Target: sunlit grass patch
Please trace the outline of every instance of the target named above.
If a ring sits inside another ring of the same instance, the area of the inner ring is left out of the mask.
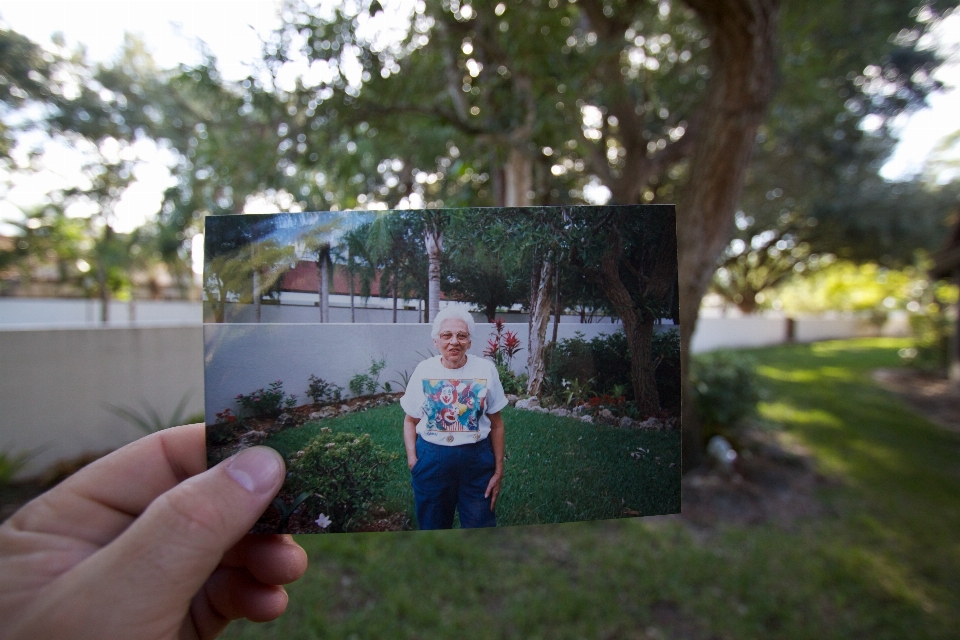
[[[311,555],[311,567],[303,581],[290,587],[290,612],[275,623],[237,625],[226,632],[227,638],[483,638],[761,638],[773,640],[819,640],[927,638],[953,640],[960,620],[960,438],[927,422],[870,381],[873,368],[897,366],[902,340],[861,340],[752,350],[769,394],[760,408],[764,420],[780,423],[783,435],[799,442],[813,454],[819,472],[844,479],[823,485],[824,515],[796,522],[788,531],[771,525],[723,526],[711,531],[693,530],[672,519],[625,520],[491,530],[299,537]],[[541,430],[555,434],[566,421],[554,418],[521,432],[515,411],[507,421],[513,437],[535,438]],[[559,475],[573,445],[567,440],[539,450]],[[534,450],[519,441],[509,463],[516,478]],[[394,416],[385,416],[389,439],[400,437]],[[831,374],[789,378],[790,371],[824,371]],[[764,374],[769,369],[786,373],[778,378]]]

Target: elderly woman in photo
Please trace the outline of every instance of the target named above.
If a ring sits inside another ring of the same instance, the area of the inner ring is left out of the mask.
[[[500,411],[508,404],[495,366],[491,361],[468,353],[474,322],[472,316],[461,307],[448,307],[439,312],[434,321],[431,335],[440,354],[420,363],[412,375],[400,403],[406,414],[404,421],[404,439],[415,497],[418,524],[421,530],[452,528],[455,511],[459,513],[462,528],[496,527],[495,507],[503,476],[504,426]]]

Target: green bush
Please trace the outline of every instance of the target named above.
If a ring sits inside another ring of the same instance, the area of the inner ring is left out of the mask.
[[[546,392],[558,398],[563,398],[575,381],[577,388],[588,388],[599,394],[621,395],[613,392],[622,390],[628,399],[632,399],[631,356],[624,333],[619,331],[612,334],[598,336],[589,341],[578,331],[572,339],[561,340],[547,353]],[[680,413],[680,347],[679,330],[655,331],[652,341],[652,357],[656,365],[656,378],[661,408],[672,413]]]
[[[517,374],[510,370],[509,366],[497,364],[496,366],[503,389],[506,394],[520,395],[525,393],[528,379],[528,374],[525,373]]]
[[[912,347],[901,349],[899,353],[901,358],[908,364],[923,370],[945,370],[949,365],[949,340],[953,324],[945,312],[936,305],[929,305],[925,313],[912,313],[909,318],[909,324],[913,343]]]
[[[340,402],[343,389],[336,385],[314,375],[311,375],[308,381],[309,383],[306,395],[312,399],[316,405],[327,401],[336,402]]]
[[[385,359],[371,361],[370,367],[367,372],[354,375],[349,382],[348,385],[355,397],[375,394],[379,386],[379,377],[385,366]]]
[[[287,467],[292,473],[285,488],[295,495],[306,493],[314,494],[304,503],[312,520],[322,514],[330,519],[329,531],[346,533],[356,527],[371,508],[382,501],[387,480],[389,463],[396,458],[396,454],[390,454],[383,448],[374,444],[369,434],[334,433],[327,429],[321,429],[320,433],[295,455]]]
[[[279,380],[269,385],[266,389],[261,388],[247,394],[237,394],[236,399],[244,410],[254,417],[267,417],[272,418],[276,417],[285,409],[289,409],[296,405],[296,395],[291,395],[287,397],[283,390],[283,383]]]
[[[760,392],[754,362],[748,358],[731,352],[718,351],[693,358],[691,384],[698,413],[705,427],[705,436],[713,435],[717,432],[736,425],[740,420],[755,414],[760,396]]]
[[[8,453],[0,450],[0,488],[10,483],[15,475],[27,465],[34,456],[35,452],[30,452]]]

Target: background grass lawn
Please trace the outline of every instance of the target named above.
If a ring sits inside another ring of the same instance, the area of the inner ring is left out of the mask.
[[[643,431],[583,423],[578,420],[508,408],[503,411],[506,433],[505,479],[497,508],[499,525],[539,524],[616,518],[633,513],[648,514],[677,513],[680,505],[680,431]],[[399,455],[390,465],[386,507],[391,510],[406,510],[415,523],[413,497],[402,437],[403,412],[397,403],[389,406],[312,423],[276,434],[265,442],[288,457],[300,449],[324,427],[340,432],[368,432],[375,443]],[[631,452],[641,452],[641,458],[630,457]]]
[[[844,639],[957,638],[960,611],[960,437],[930,424],[872,383],[868,373],[875,367],[898,365],[896,350],[906,344],[885,339],[763,349],[752,352],[771,396],[761,407],[763,418],[777,422],[814,453],[820,470],[835,480],[822,496],[828,515],[795,523],[788,531],[765,525],[693,530],[676,516],[477,531],[303,536],[298,539],[310,553],[311,566],[303,579],[290,587],[290,608],[282,619],[268,624],[234,623],[225,638],[777,638]]]

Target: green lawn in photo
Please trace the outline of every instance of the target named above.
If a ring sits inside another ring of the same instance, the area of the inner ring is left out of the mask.
[[[680,508],[680,433],[676,431],[642,431],[585,423],[575,419],[517,410],[509,407],[503,410],[506,432],[505,476],[497,509],[498,525],[540,524],[616,518],[634,513],[647,514],[676,513]],[[390,510],[406,510],[414,523],[413,497],[402,436],[403,411],[397,404],[325,420],[275,434],[264,443],[291,457],[324,427],[337,431],[369,433],[375,443],[399,455],[390,465],[386,507]]]
[[[898,365],[897,349],[908,345],[904,340],[860,340],[751,350],[768,393],[760,413],[810,449],[821,472],[833,480],[821,494],[826,514],[781,529],[772,525],[722,526],[713,530],[692,530],[674,518],[633,519],[476,531],[300,536],[312,563],[303,579],[290,587],[290,608],[284,617],[270,624],[234,623],[224,638],[401,638],[500,639],[555,638],[890,639],[957,638],[960,613],[960,437],[929,423],[870,381],[871,369]]]

